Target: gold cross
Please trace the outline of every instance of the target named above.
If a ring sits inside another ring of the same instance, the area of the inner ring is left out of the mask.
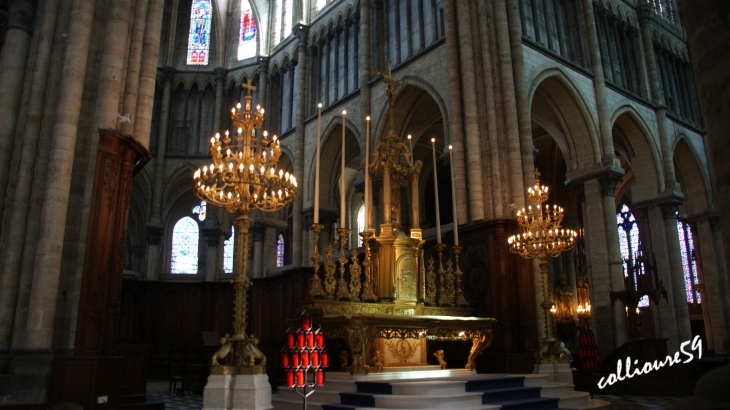
[[[396,78],[392,75],[391,67],[391,63],[390,59],[386,59],[387,68],[387,72],[383,73],[376,70],[374,70],[374,74],[382,78],[387,88],[386,92],[390,106],[394,105],[395,95],[396,90],[398,89],[397,85],[404,86],[406,85],[403,81]]]
[[[251,92],[256,90],[256,85],[255,87],[250,79],[246,79],[243,83],[242,81],[241,87],[247,90],[247,95],[251,95]]]
[[[536,167],[534,172],[536,181],[539,181],[539,178],[541,174],[538,170]]]

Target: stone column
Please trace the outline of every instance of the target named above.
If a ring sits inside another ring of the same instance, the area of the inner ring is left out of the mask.
[[[424,2],[420,0],[417,4],[417,10],[416,10],[418,18],[418,24],[419,46],[418,51],[425,49],[425,35],[424,12]],[[433,20],[434,27],[437,23],[436,17]]]
[[[33,189],[37,155],[44,109],[57,21],[59,10],[59,0],[49,0],[44,3],[43,12],[40,21],[38,50],[35,59],[35,65],[31,85],[27,118],[23,132],[18,169],[16,186],[10,208],[8,221],[4,227],[5,233],[0,257],[4,262],[0,267],[0,351],[8,349],[10,344],[21,270],[21,264],[29,214],[31,195]]]
[[[669,295],[669,304],[673,309],[676,322],[676,334],[670,335],[670,340],[668,343],[668,351],[675,351],[679,349],[679,344],[692,338],[689,315],[686,296],[683,267],[681,256],[677,226],[676,218],[677,212],[677,202],[674,201],[666,203],[660,204],[664,225],[664,238],[655,238],[658,240],[665,240],[667,245],[667,257],[669,264],[668,274],[670,283],[667,284]],[[669,348],[676,343],[676,348]]]
[[[699,285],[702,301],[702,309],[705,326],[706,341],[708,350],[722,350],[722,342],[727,333],[724,317],[729,313],[724,306],[725,284],[720,281],[718,276],[715,253],[713,245],[713,234],[711,224],[707,219],[701,219],[694,222],[692,231],[695,248]]]
[[[288,64],[287,64],[289,76],[289,86],[288,84],[289,92],[289,99],[288,103],[289,109],[289,114],[287,117],[288,126],[287,130],[295,127],[296,120],[295,91],[295,81],[298,76],[297,64],[298,64],[297,60],[290,60]],[[306,86],[306,77],[304,77],[303,80]],[[304,100],[302,99],[300,104],[305,104]],[[302,90],[301,94],[304,95],[304,90]]]
[[[267,75],[267,97],[265,113],[265,118],[264,129],[268,129],[270,133],[272,133],[274,124],[273,119],[273,111],[272,107],[274,98],[274,84],[276,79],[274,75]]]
[[[139,77],[139,89],[137,98],[136,119],[134,126],[134,136],[144,147],[149,148],[151,125],[151,120],[153,109],[157,71],[157,64],[160,45],[160,37],[163,13],[164,0],[148,0],[148,10],[146,17],[143,52]],[[165,152],[159,150],[159,143],[158,146],[158,152]]]
[[[341,25],[342,32],[344,33],[343,65],[343,87],[342,96],[346,96],[349,91],[349,50],[349,37],[350,28],[352,25],[352,18],[347,18]]]
[[[171,67],[163,67],[164,84],[161,105],[160,116],[157,151],[157,155],[155,159],[155,175],[152,206],[152,212],[150,224],[156,226],[161,225],[161,208],[163,188],[166,149],[168,138],[171,92],[171,85],[175,70]]]
[[[126,74],[126,81],[124,89],[124,95],[123,106],[121,114],[133,116],[130,121],[121,123],[120,129],[123,134],[132,135],[137,121],[136,115],[137,101],[139,90],[140,71],[142,62],[145,30],[146,22],[146,16],[148,12],[148,0],[136,0],[134,8],[134,19],[131,34]]]
[[[504,118],[504,131],[506,135],[507,154],[509,175],[509,185],[511,193],[511,202],[516,205],[515,209],[520,209],[525,206],[525,193],[523,189],[522,160],[520,149],[519,130],[515,89],[511,86],[515,83],[514,76],[512,54],[510,43],[509,32],[505,2],[500,0],[494,0],[494,14],[496,24],[500,79]]]
[[[454,177],[456,185],[456,196],[461,199],[459,203],[458,215],[467,216],[467,199],[465,160],[464,132],[462,120],[463,114],[459,64],[459,43],[457,35],[455,0],[444,0],[444,14],[445,24],[449,91],[450,117],[454,120],[450,122],[449,138],[454,150]],[[384,214],[389,213],[388,209],[384,209]],[[389,222],[387,216],[384,221]]]
[[[269,98],[268,87],[267,78],[268,80],[268,57],[259,57],[258,60],[257,72],[259,77],[257,90],[258,92],[258,104],[262,107],[266,107],[266,104]],[[265,117],[266,116],[271,113],[266,113]]]
[[[453,223],[484,220],[485,200],[482,176],[482,160],[480,144],[481,136],[478,117],[478,107],[476,94],[474,64],[474,53],[472,41],[471,12],[469,8],[469,2],[456,2],[458,6],[457,14],[458,18],[458,24],[460,68],[460,77],[463,81],[463,104],[465,128],[465,146],[461,145],[461,151],[456,150],[457,145],[454,145],[454,163],[466,162],[468,172],[469,196],[466,192],[458,192],[458,206],[469,201],[468,216],[464,205],[459,207],[457,216],[458,220]],[[455,116],[451,118],[456,122],[462,119]],[[457,183],[457,188],[461,187]]]
[[[322,40],[324,45],[325,50],[324,54],[325,62],[326,67],[324,75],[323,100],[323,106],[325,107],[329,106],[330,102],[330,94],[331,85],[330,81],[331,75],[331,57],[330,57],[334,35],[332,30],[331,32],[326,33]]]
[[[591,65],[594,75],[593,83],[596,96],[596,108],[597,112],[602,154],[601,161],[601,165],[618,167],[619,165],[615,155],[606,95],[606,87],[602,60],[600,52],[600,48],[595,21],[594,10],[594,3],[590,0],[584,0],[584,7],[587,34]],[[610,51],[605,55],[610,56]]]
[[[218,67],[214,70],[215,82],[215,105],[214,110],[213,131],[218,132],[223,129],[222,117],[224,110],[227,114],[228,110],[223,105],[223,94],[225,77],[227,72],[225,68]],[[261,86],[258,91],[260,92]]]
[[[160,226],[147,225],[146,230],[147,256],[147,266],[145,279],[149,281],[157,281],[159,277],[159,270],[158,272],[160,254],[162,250],[160,246],[163,234],[164,234],[164,228]]]
[[[253,278],[264,278],[264,235],[266,230],[266,226],[255,226],[251,228],[251,233],[253,241]]]
[[[57,296],[62,256],[60,251],[63,245],[74,155],[81,104],[81,96],[83,89],[95,5],[93,0],[74,0],[73,2],[63,63],[63,80],[60,85],[49,163],[49,173],[40,216],[40,224],[44,229],[40,234],[36,254],[29,305],[28,319],[23,346],[27,349],[50,349],[52,345]]]
[[[306,181],[304,174],[304,166],[305,158],[304,154],[305,146],[305,132],[304,121],[306,105],[305,100],[307,64],[306,48],[308,33],[308,27],[300,24],[296,27],[295,32],[297,39],[298,69],[295,71],[296,75],[296,96],[297,100],[296,107],[295,144],[294,174],[299,181]],[[302,209],[304,200],[303,195],[299,195],[294,199],[292,214],[293,218],[292,239],[292,266],[306,266],[308,257],[303,250],[302,243],[304,239],[302,217]]]
[[[640,4],[637,9],[641,30],[640,30],[648,72],[651,98],[656,106],[656,116],[658,132],[662,154],[664,170],[664,179],[660,183],[660,190],[678,188],[674,166],[673,155],[670,145],[670,141],[672,136],[666,115],[666,103],[663,98],[660,80],[660,75],[653,44],[652,39],[651,21],[653,12],[649,4]]]
[[[489,148],[489,159],[490,165],[492,186],[493,208],[487,216],[499,219],[504,218],[504,211],[506,204],[503,197],[502,186],[502,169],[499,148],[499,142],[501,135],[498,134],[497,125],[495,93],[496,93],[492,71],[493,64],[492,55],[491,42],[488,37],[486,27],[489,27],[487,19],[487,7],[486,2],[477,2],[478,8],[479,24],[482,28],[480,32],[482,63],[485,73],[484,77],[487,121],[487,136]]]
[[[334,95],[333,102],[337,101],[341,98],[339,85],[340,81],[340,39],[342,35],[343,30],[341,26],[335,26],[332,31],[334,39],[334,66],[333,81],[334,85],[333,90]]]
[[[624,276],[616,218],[616,210],[615,193],[616,183],[621,179],[621,175],[612,174],[608,174],[598,178],[601,188],[602,200],[604,216],[604,221],[606,228],[606,245],[611,291],[616,292],[625,290]],[[628,326],[625,310],[625,304],[615,301],[612,307],[613,314],[614,334],[615,347],[617,348],[629,341]]]
[[[202,229],[202,233],[206,240],[206,257],[205,261],[206,263],[205,267],[206,271],[206,281],[210,282],[214,282],[217,280],[219,272],[222,271],[222,261],[218,256],[218,248],[221,242],[222,233],[218,227],[211,227]]]
[[[278,85],[278,92],[279,90],[277,121],[276,133],[280,134],[284,132],[284,110],[285,80],[285,76],[288,70],[282,66],[277,72],[276,81]]]
[[[370,1],[362,1],[360,13],[360,33],[359,37],[360,43],[360,64],[359,68],[360,88],[360,97],[362,114],[360,121],[360,129],[365,130],[365,117],[371,114],[371,91],[369,83],[372,73],[372,55],[371,32],[372,19],[371,6]],[[364,152],[363,148],[360,152]]]
[[[21,96],[23,87],[35,16],[35,2],[28,0],[15,0],[10,5],[7,21],[7,30],[5,34],[5,42],[2,46],[0,57],[0,107],[0,168],[0,221],[2,221],[3,212],[6,202],[6,198],[10,168]]]
[[[712,249],[714,256],[714,266],[716,270],[716,281],[720,295],[725,295],[730,294],[730,282],[726,268],[726,258],[724,253],[722,232],[720,230],[720,221],[718,217],[709,218],[709,224],[712,242]],[[717,334],[719,339],[723,334],[726,339],[730,334],[730,301],[725,297],[718,297],[721,304],[721,309],[714,311],[722,314],[713,320],[712,327],[713,331],[718,328]],[[719,342],[715,349],[717,354],[723,353],[722,346]],[[730,353],[727,349],[724,353],[726,354]]]

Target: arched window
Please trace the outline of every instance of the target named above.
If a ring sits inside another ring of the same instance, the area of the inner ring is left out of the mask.
[[[644,0],[651,5],[655,13],[668,22],[674,24],[674,8],[671,0]]]
[[[274,47],[291,34],[292,28],[292,18],[293,0],[277,0],[275,13],[276,13],[275,27],[273,43]]]
[[[276,247],[277,256],[276,267],[280,267],[284,266],[284,238],[283,234],[279,234],[277,240],[277,249]]]
[[[363,204],[359,210],[357,216],[357,225],[358,229],[357,233],[364,232],[365,230],[365,207]],[[363,246],[362,237],[358,235],[358,246]]]
[[[697,287],[698,283],[697,270],[697,266],[695,260],[695,253],[691,230],[689,224],[683,223],[679,217],[676,218],[677,226],[684,276],[687,302],[701,304],[701,298],[700,293]]]
[[[639,229],[635,217],[626,204],[622,204],[620,211],[616,214],[619,240],[623,269],[625,278],[629,275],[629,271],[628,260],[634,260],[638,254],[640,242],[639,237]],[[642,297],[639,303],[639,307],[645,307],[649,306],[648,297]],[[633,273],[634,276],[633,281],[638,287],[638,279],[636,276],[636,270]],[[640,269],[643,273],[643,263]]]
[[[256,56],[257,52],[256,40],[257,30],[257,26],[253,12],[253,11],[248,0],[241,0],[241,21],[239,37],[238,60],[240,60]]]
[[[197,222],[191,217],[187,216],[180,219],[175,225],[173,229],[171,253],[171,274],[197,274],[198,270],[198,252],[199,230]]]
[[[191,10],[190,28],[189,35],[187,61],[187,65],[207,65],[210,46],[210,38],[212,14],[212,6],[210,0],[193,0]]]
[[[231,226],[231,235],[224,243],[223,261],[223,265],[224,273],[229,274],[233,273],[234,260],[235,232],[235,227]]]
[[[326,5],[327,4],[327,0],[316,0],[316,11],[318,12],[323,9]]]

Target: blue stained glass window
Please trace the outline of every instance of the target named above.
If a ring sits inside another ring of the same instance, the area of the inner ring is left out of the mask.
[[[358,212],[357,216],[358,232],[358,233],[366,231],[365,230],[365,206],[363,205]],[[363,246],[362,237],[358,235],[358,246]]]
[[[253,12],[253,11],[248,0],[241,0],[241,21],[239,42],[238,55],[238,60],[240,60],[255,56],[257,53],[256,43],[257,27]]]
[[[203,222],[206,218],[206,201],[201,201],[200,205],[193,208],[193,214],[197,214],[198,216],[199,221]]]
[[[284,238],[282,234],[278,234],[277,245],[277,262],[276,267],[280,267],[284,266]]]
[[[198,252],[199,230],[197,222],[191,217],[186,216],[180,219],[174,226],[173,231],[171,253],[171,274],[197,274],[198,264]]]
[[[229,274],[233,273],[234,250],[235,240],[235,227],[231,227],[231,234],[230,238],[224,241],[223,264],[224,273]]]
[[[210,46],[210,38],[212,15],[212,5],[210,0],[193,0],[192,4],[188,48],[187,65],[207,65]]]
[[[701,304],[701,298],[700,293],[696,286],[698,284],[697,267],[694,254],[694,248],[691,230],[689,224],[685,224],[677,217],[677,226],[684,276],[687,302]]]

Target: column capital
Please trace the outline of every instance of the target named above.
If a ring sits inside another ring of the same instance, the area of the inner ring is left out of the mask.
[[[215,247],[219,245],[221,236],[227,234],[224,232],[222,232],[219,228],[216,227],[212,228],[205,228],[201,229],[201,233],[205,236],[207,245],[209,247]]]
[[[610,165],[602,166],[597,164],[593,166],[568,172],[566,176],[566,185],[571,186],[581,185],[585,182],[590,180],[597,179],[601,185],[602,193],[606,196],[614,196],[615,184],[622,179],[625,173],[623,169]],[[610,194],[606,194],[609,190]]]
[[[297,66],[298,62],[297,60],[290,60],[287,64],[288,70],[292,70],[293,71],[296,66]]]
[[[299,23],[293,28],[293,32],[297,39],[299,44],[306,44],[307,42],[308,32],[310,27],[301,23]]]
[[[214,69],[215,82],[218,83],[222,84],[225,79],[225,78],[227,71],[225,68],[219,67]]]
[[[610,15],[607,20],[608,20],[609,23],[615,26],[618,26],[619,19],[618,16],[614,15]]]
[[[253,241],[254,242],[263,242],[265,238],[265,234],[267,227],[259,224],[255,222],[251,229],[251,233]]]
[[[708,218],[708,220],[711,232],[720,232],[721,228],[720,221],[718,216],[715,216]]]
[[[318,53],[318,49],[317,44],[316,42],[309,46],[307,48],[307,54],[309,57],[313,57],[317,55]]]
[[[14,28],[22,30],[32,34],[34,29],[37,6],[35,1],[23,0],[18,0],[14,1],[11,1],[8,11],[6,28]]]
[[[282,76],[289,70],[283,66],[277,70],[276,73],[278,76]]]
[[[654,13],[650,5],[645,3],[641,3],[636,7],[636,11],[638,18],[640,24],[643,25],[651,22]]]
[[[664,220],[669,220],[677,218],[678,208],[678,204],[674,202],[665,202],[659,204],[660,208],[662,212],[662,216]]]
[[[269,60],[270,59],[266,56],[259,56],[257,62],[257,70],[260,72],[268,72]]]
[[[332,224],[339,220],[339,213],[331,210],[320,208],[320,219],[319,223],[324,225],[326,230]],[[302,209],[302,220],[304,229],[308,230],[310,225],[313,223],[313,208]]]
[[[171,83],[176,72],[175,68],[167,66],[160,68],[160,71],[161,69],[163,75],[163,79],[165,83]]]
[[[657,197],[633,203],[634,208],[645,208],[650,211],[653,207],[658,206],[661,208],[663,215],[665,219],[674,218],[678,208],[684,201],[684,195],[679,191],[668,189],[658,195]]]
[[[164,227],[157,225],[147,225],[145,229],[146,236],[146,240],[148,244],[157,246],[161,243],[161,239],[164,231]]]

